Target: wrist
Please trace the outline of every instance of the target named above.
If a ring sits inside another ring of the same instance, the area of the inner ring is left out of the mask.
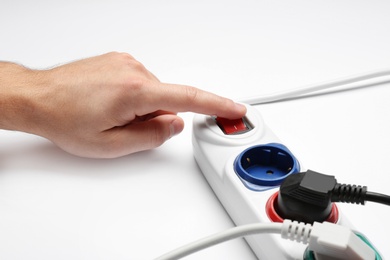
[[[38,121],[40,108],[42,90],[45,83],[45,71],[32,70],[13,63],[1,62],[0,67],[0,129],[21,131],[31,133],[38,134],[39,126]]]

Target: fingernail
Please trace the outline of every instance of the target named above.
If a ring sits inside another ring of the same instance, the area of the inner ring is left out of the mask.
[[[235,103],[235,109],[240,111],[241,112],[245,112],[246,114],[246,110],[247,110],[245,105],[239,103]]]

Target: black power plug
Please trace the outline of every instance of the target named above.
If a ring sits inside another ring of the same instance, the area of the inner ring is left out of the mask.
[[[280,216],[285,219],[287,218],[307,223],[320,222],[326,221],[333,211],[332,202],[338,202],[336,201],[364,204],[365,200],[365,195],[367,191],[366,187],[351,185],[338,184],[334,176],[325,175],[314,171],[308,170],[308,171],[295,174],[288,176],[281,185],[277,200],[275,204],[275,209]]]
[[[307,223],[312,223],[315,221],[322,222],[326,220],[330,213],[332,208],[329,194],[336,184],[336,179],[332,176],[323,175],[313,171],[309,171],[292,175],[281,184],[276,205],[276,210],[282,218],[286,219],[286,218],[304,222]]]

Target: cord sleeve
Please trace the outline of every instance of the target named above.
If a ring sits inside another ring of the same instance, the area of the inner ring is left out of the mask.
[[[310,224],[306,224],[302,222],[293,221],[286,219],[283,223],[281,234],[282,238],[287,239],[298,242],[303,242],[301,243],[307,244],[309,239],[312,227],[312,225]]]
[[[331,200],[333,202],[337,202],[352,203],[364,205],[366,201],[366,199],[367,187],[358,185],[342,184],[337,183],[332,191]]]

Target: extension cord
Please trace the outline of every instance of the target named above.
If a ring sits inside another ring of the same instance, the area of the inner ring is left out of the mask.
[[[281,182],[287,175],[303,170],[299,162],[289,150],[265,124],[260,114],[254,107],[247,105],[247,113],[245,117],[245,124],[250,128],[246,131],[241,131],[241,124],[239,127],[226,125],[226,122],[218,122],[212,116],[196,115],[193,121],[193,144],[194,156],[201,170],[212,188],[231,218],[237,226],[252,223],[266,223],[280,221],[274,211],[272,199],[274,200]],[[274,234],[262,234],[245,238],[253,251],[259,259],[303,259],[307,246],[285,240]],[[331,222],[353,229],[352,223],[334,206]],[[263,152],[265,157],[271,157],[271,163],[260,169],[255,169],[258,165],[252,161],[252,153]],[[287,167],[284,171],[280,168]],[[236,128],[238,134],[234,133]]]

